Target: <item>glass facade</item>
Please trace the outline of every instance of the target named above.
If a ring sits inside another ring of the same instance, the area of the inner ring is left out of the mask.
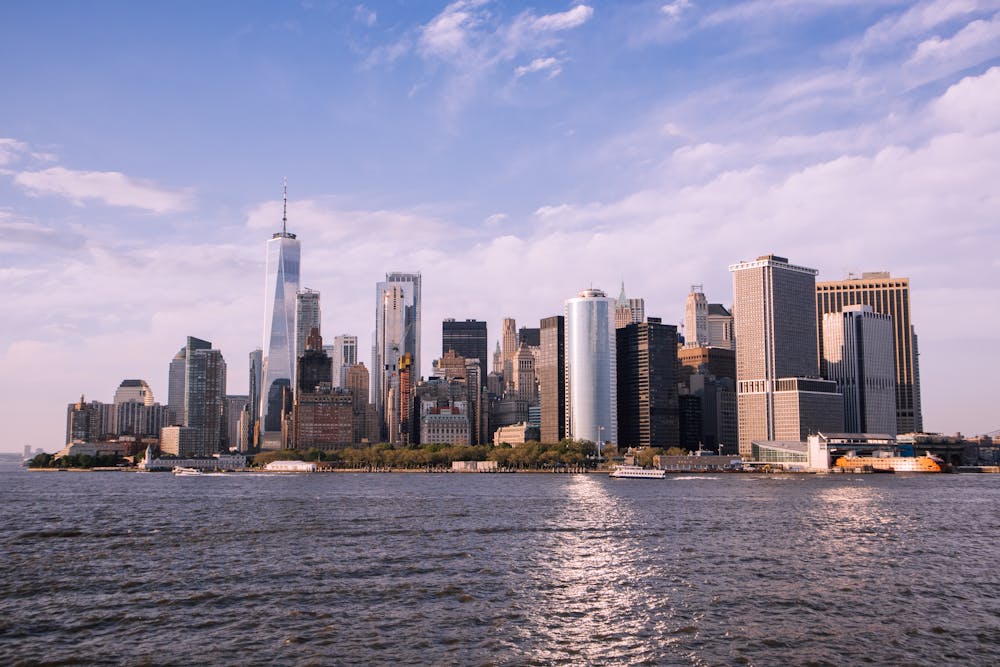
[[[261,432],[281,433],[281,393],[283,387],[294,386],[296,299],[299,288],[300,256],[300,243],[293,234],[282,232],[275,234],[267,244],[266,254],[264,331],[261,391]]]
[[[374,377],[372,382],[373,400],[380,423],[385,424],[387,410],[386,403],[394,374],[398,374],[400,361],[407,352],[411,355],[412,369],[410,376],[412,388],[420,378],[421,278],[420,273],[388,273],[384,282],[376,283],[376,338],[374,350],[373,369]]]
[[[566,421],[565,416],[566,403],[565,396],[565,320],[563,316],[553,316],[541,319],[539,361],[537,371],[539,386],[539,399],[541,411],[540,436],[543,443],[553,443],[561,441],[565,436]]]
[[[875,313],[891,315],[893,321],[897,433],[920,432],[923,428],[920,397],[917,339],[911,322],[909,278],[892,278],[887,272],[863,273],[861,278],[851,278],[841,281],[821,282],[816,284],[817,320],[819,328],[819,359],[822,373],[827,374],[823,357],[822,320],[824,314],[841,312],[846,306],[861,305],[871,306]]]
[[[607,297],[603,291],[590,289],[582,292],[578,297],[568,300],[565,306],[566,402],[567,438],[597,442],[617,442],[617,383],[615,323],[615,300]]]
[[[486,386],[488,347],[487,322],[469,319],[462,321],[450,319],[442,321],[442,355],[446,354],[449,350],[453,350],[467,360],[476,359],[480,370],[479,374],[482,386]]]

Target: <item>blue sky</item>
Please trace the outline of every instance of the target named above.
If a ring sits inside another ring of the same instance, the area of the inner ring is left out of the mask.
[[[165,402],[167,364],[188,334],[212,340],[228,359],[231,394],[246,391],[246,358],[262,337],[264,243],[280,222],[281,178],[289,178],[289,222],[303,243],[302,284],[322,291],[324,334],[355,333],[366,347],[374,322],[373,285],[388,270],[421,270],[425,278],[424,359],[439,355],[441,318],[487,318],[494,339],[505,315],[527,326],[562,310],[562,302],[589,284],[646,298],[648,314],[679,323],[689,284],[704,283],[710,301],[731,302],[729,264],[772,251],[819,270],[821,280],[872,269],[912,278],[914,323],[920,336],[925,426],[935,431],[978,433],[999,428],[992,381],[1000,372],[1000,259],[1000,2],[785,1],[356,3],[315,1],[294,3],[3,3],[0,12],[0,280],[6,319],[0,330],[0,449],[57,448],[63,438],[65,405],[80,395],[107,401],[122,378],[143,377]]]

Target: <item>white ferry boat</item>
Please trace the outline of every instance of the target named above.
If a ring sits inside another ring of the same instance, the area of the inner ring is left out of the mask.
[[[174,475],[183,476],[199,476],[203,474],[202,471],[195,468],[175,466],[172,471]]]
[[[635,465],[619,465],[608,475],[613,478],[646,479],[664,479],[666,476],[666,471],[661,469],[648,469]]]

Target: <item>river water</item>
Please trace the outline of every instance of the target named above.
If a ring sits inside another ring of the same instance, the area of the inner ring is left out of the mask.
[[[625,664],[670,665],[1000,665],[1000,475],[677,476],[663,480],[613,480],[601,475],[347,474],[175,477],[169,474],[28,472],[5,462],[0,470],[0,664],[275,665],[380,664],[540,665]]]

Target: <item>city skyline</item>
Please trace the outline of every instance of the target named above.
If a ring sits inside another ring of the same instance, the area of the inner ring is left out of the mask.
[[[178,342],[191,334],[212,341],[227,359],[231,394],[247,393],[244,359],[261,343],[263,245],[281,222],[280,178],[289,177],[289,226],[302,242],[301,282],[324,294],[323,329],[358,335],[359,359],[370,368],[371,285],[391,270],[422,272],[422,375],[438,355],[441,320],[487,320],[491,351],[505,316],[529,327],[562,311],[562,302],[591,285],[615,294],[621,281],[646,300],[646,314],[678,325],[690,284],[703,284],[709,303],[732,304],[727,265],[773,252],[819,270],[820,282],[878,270],[910,278],[913,322],[919,333],[922,412],[927,431],[979,433],[999,428],[988,378],[1000,372],[999,260],[1000,206],[992,187],[1000,166],[1000,17],[995,3],[819,3],[784,12],[754,2],[727,4],[682,2],[616,5],[456,3],[416,8],[270,6],[240,15],[220,6],[189,12],[167,7],[6,5],[0,12],[0,50],[18,66],[0,75],[10,102],[0,112],[0,279],[9,318],[0,332],[3,419],[0,449],[51,448],[62,438],[64,405],[81,395],[108,401],[122,378],[143,378],[161,401],[168,395],[167,369]],[[945,351],[973,348],[965,360]],[[974,326],[955,327],[955,312]],[[959,381],[971,391],[949,391]]]

